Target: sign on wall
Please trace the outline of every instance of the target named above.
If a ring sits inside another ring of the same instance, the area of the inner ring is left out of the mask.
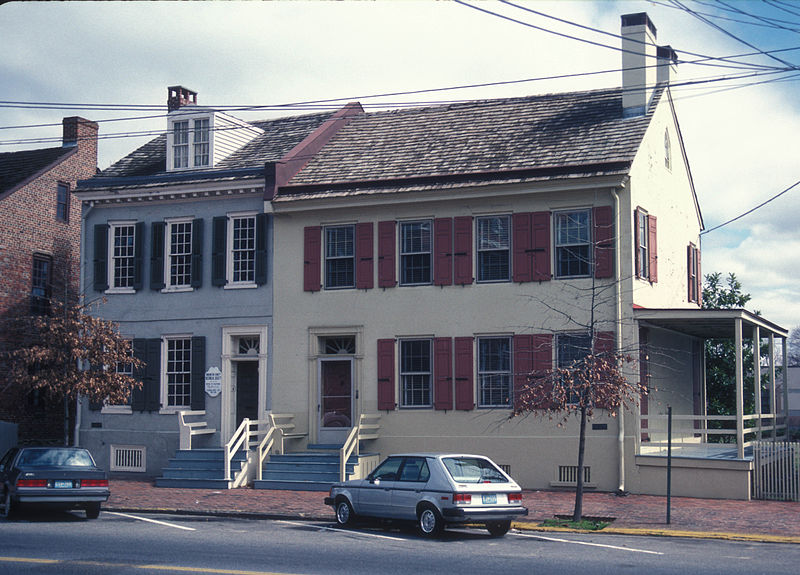
[[[219,395],[221,391],[221,372],[219,368],[212,366],[205,372],[205,392],[211,397],[215,397]]]

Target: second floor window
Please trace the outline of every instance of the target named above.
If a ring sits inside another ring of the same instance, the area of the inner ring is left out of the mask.
[[[401,285],[419,285],[430,284],[432,280],[432,271],[431,262],[432,248],[431,221],[421,221],[419,222],[402,222],[400,243],[401,251],[401,259],[400,263],[401,273]]]
[[[345,226],[325,227],[325,288],[330,289],[355,287],[355,249],[354,234],[355,226],[349,225]]]
[[[576,210],[578,211],[559,212],[555,214],[555,221],[556,277],[580,277],[590,275],[592,252],[592,242],[589,210]]]
[[[61,221],[69,222],[70,189],[69,185],[64,183],[57,183],[57,189],[56,218]]]
[[[33,259],[32,272],[31,307],[31,313],[38,315],[46,315],[50,309],[52,260],[49,256],[35,255]]]
[[[203,166],[208,166],[210,162],[209,118],[194,120],[193,138],[194,146],[194,166],[198,167]]]
[[[187,168],[189,156],[189,121],[173,122],[173,168]]]
[[[232,275],[231,280],[234,284],[255,283],[256,233],[255,216],[231,217],[231,262],[232,266],[231,271]]]
[[[400,369],[402,401],[403,407],[430,407],[432,403],[432,372],[431,341],[427,339],[403,340],[400,345]]]
[[[129,224],[111,224],[112,238],[112,265],[111,267],[112,274],[111,288],[129,288],[133,289],[134,285],[135,240],[136,226],[133,223]]]
[[[648,214],[641,210],[637,210],[636,215],[637,237],[636,254],[637,255],[636,262],[637,265],[636,276],[647,280],[650,276],[650,271],[649,267],[650,257]]]
[[[477,219],[477,259],[478,275],[477,280],[481,282],[510,281],[510,216],[493,216],[491,217],[481,217]]]
[[[168,223],[167,248],[167,258],[168,262],[167,273],[167,287],[189,287],[191,283],[192,241],[192,220],[176,221]]]

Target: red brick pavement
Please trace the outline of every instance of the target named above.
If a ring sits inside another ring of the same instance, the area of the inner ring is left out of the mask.
[[[583,516],[613,518],[612,527],[653,530],[736,533],[800,537],[800,503],[786,502],[718,500],[687,498],[672,498],[671,525],[666,525],[666,497],[639,495],[616,496],[612,493],[585,493],[583,505]],[[330,520],[335,519],[332,510],[323,504],[324,492],[256,490],[249,488],[226,490],[198,489],[156,488],[150,481],[111,480],[111,498],[103,507],[109,510],[173,511],[198,513],[211,512],[262,516]],[[575,493],[555,491],[524,491],[523,502],[530,512],[526,520],[537,523],[558,515],[572,515]]]

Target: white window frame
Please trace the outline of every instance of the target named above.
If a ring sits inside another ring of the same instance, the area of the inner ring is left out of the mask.
[[[475,231],[476,241],[476,283],[490,283],[507,282],[511,281],[512,275],[512,227],[511,216],[508,214],[496,214],[490,215],[476,216],[476,223]],[[505,219],[507,223],[507,231],[508,235],[505,247],[482,247],[481,228],[481,221]],[[481,279],[482,269],[481,254],[491,252],[500,252],[505,251],[508,264],[508,272],[507,277],[501,278]]]
[[[212,167],[213,163],[214,137],[214,114],[207,113],[194,115],[181,112],[168,121],[167,140],[167,171],[181,171]],[[176,125],[186,123],[186,130],[180,134],[185,134],[185,142],[176,142]],[[185,161],[180,165],[176,165],[176,150],[179,146],[185,153]],[[208,121],[208,129],[198,130],[196,122],[203,122]],[[195,160],[200,157],[208,158],[205,163],[199,163]],[[206,149],[208,154],[203,153]],[[198,150],[202,152],[197,154]]]
[[[193,236],[195,232],[192,217],[175,218],[165,219],[164,258],[164,281],[165,287],[161,292],[185,292],[192,291],[195,289],[191,286],[192,262],[192,246]],[[190,226],[190,231],[188,243],[188,252],[180,254],[172,254],[172,229],[174,225],[187,224]],[[173,257],[188,257],[188,281],[184,284],[173,284],[171,280],[172,276],[172,269]]]
[[[556,356],[556,367],[561,368],[570,367],[562,357],[561,348],[563,340],[567,338],[583,338],[588,341],[590,346],[592,342],[592,338],[590,334],[585,332],[565,332],[556,334],[555,348]],[[570,396],[568,399],[568,403],[573,404],[577,404],[579,400],[577,396],[574,392],[570,391]],[[587,349],[585,355],[588,355],[592,353],[592,349]]]
[[[130,395],[129,393],[128,403],[124,404],[109,404],[105,401],[101,409],[101,413],[128,414],[132,414],[132,390]],[[133,363],[128,363],[123,364],[119,361],[114,368],[116,372],[128,375],[132,377],[134,374]],[[132,338],[127,338],[130,348],[131,357],[133,357],[133,342]],[[123,366],[127,366],[128,369],[120,369],[121,364]]]
[[[635,247],[638,257],[638,265],[636,271],[636,277],[640,279],[650,281],[650,252],[649,237],[650,235],[649,214],[639,207],[637,220],[635,224],[638,230],[638,243]]]
[[[228,223],[226,230],[227,237],[226,240],[227,251],[226,256],[226,278],[227,282],[223,289],[230,289],[253,288],[257,287],[255,279],[255,267],[257,247],[257,212],[254,211],[227,213]],[[234,220],[239,219],[252,219],[253,223],[253,241],[252,280],[240,281],[234,281],[234,257],[235,253],[234,244]]]
[[[161,364],[160,377],[161,383],[160,396],[162,408],[159,413],[173,413],[184,410],[190,410],[191,406],[192,344],[192,334],[173,334],[162,337]],[[180,405],[170,404],[170,386],[169,377],[170,373],[169,368],[170,361],[169,354],[169,343],[177,340],[188,340],[189,369],[188,370],[188,384],[189,388],[188,401],[187,405]]]
[[[553,215],[553,251],[554,259],[555,277],[561,279],[578,278],[591,277],[593,266],[593,231],[592,210],[589,208],[575,208],[573,209],[556,211]],[[580,213],[587,215],[587,237],[586,241],[562,242],[559,233],[560,229],[559,224],[561,216]],[[567,250],[574,247],[584,247],[588,250],[585,264],[586,268],[586,272],[577,274],[560,274],[560,250],[564,249]]]
[[[399,285],[404,286],[430,285],[433,283],[434,267],[434,227],[432,219],[417,219],[419,220],[400,221],[399,224],[399,273],[400,271]],[[416,224],[427,224],[429,237],[428,242],[429,246],[428,250],[412,251],[405,252],[404,247],[404,227]],[[408,257],[418,256],[419,255],[428,255],[428,280],[423,282],[410,282],[404,281],[405,273],[405,259]]]
[[[118,258],[115,254],[115,232],[117,228],[130,227],[133,229],[133,242],[131,259],[135,260],[136,228],[137,220],[108,221],[109,230],[107,239],[108,245],[107,251],[108,255],[108,288],[104,293],[115,294],[132,294],[136,291],[133,285],[122,287],[115,287],[116,273],[116,267],[115,263]],[[133,284],[133,274],[131,277],[131,284]],[[134,261],[131,267],[136,266]]]
[[[192,119],[192,129],[190,138],[192,142],[192,158],[194,167],[209,167],[211,163],[211,151],[210,142],[211,122],[209,117],[197,118]]]
[[[351,289],[356,287],[356,228],[355,224],[328,225],[323,228],[324,236],[324,248],[323,252],[324,260],[324,281],[325,289],[337,290],[340,289]],[[331,256],[328,251],[329,245],[328,231],[336,229],[346,229],[350,229],[351,235],[351,245],[352,249],[350,254],[342,256],[340,255]],[[351,282],[346,285],[338,285],[334,286],[329,283],[328,262],[336,260],[352,260],[352,271]]]
[[[398,364],[400,389],[400,407],[404,409],[428,409],[433,407],[434,403],[434,358],[433,339],[429,337],[407,337],[399,340],[399,360]],[[408,343],[426,341],[428,346],[429,370],[425,371],[414,372],[410,371],[404,371],[404,345]],[[406,378],[420,376],[427,377],[427,392],[429,400],[426,404],[407,403]]]
[[[477,337],[476,353],[477,357],[478,405],[479,408],[509,408],[513,407],[512,394],[513,396],[513,338],[509,335],[486,335]],[[480,342],[488,340],[501,340],[507,340],[509,357],[508,360],[508,370],[486,370],[482,369],[481,355],[482,348]],[[495,376],[506,376],[508,383],[508,403],[484,403],[484,378],[490,378]]]

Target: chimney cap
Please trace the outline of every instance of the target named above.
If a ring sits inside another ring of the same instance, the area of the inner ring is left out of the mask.
[[[645,25],[649,28],[653,35],[657,36],[657,29],[646,12],[639,12],[641,13],[626,14],[621,16],[621,27],[627,27]]]
[[[168,97],[167,104],[169,113],[184,106],[197,104],[197,92],[183,86],[177,85],[168,87]]]
[[[677,53],[669,44],[664,46],[657,46],[657,57],[660,59],[669,59],[672,63],[677,63],[678,58]]]

